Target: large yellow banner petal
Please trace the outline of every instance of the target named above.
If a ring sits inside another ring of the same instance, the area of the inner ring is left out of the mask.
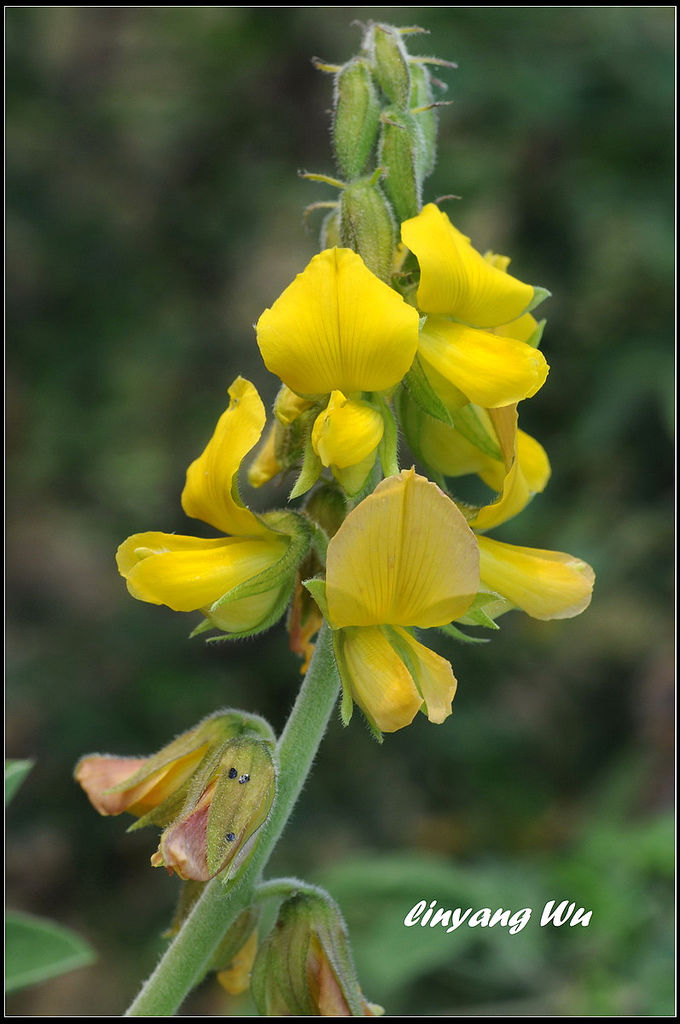
[[[417,348],[418,313],[394,291],[368,270],[361,257],[351,250],[334,248],[319,253],[285,290],[272,306],[261,315],[257,325],[257,339],[266,367],[296,393],[305,396],[318,396],[340,389],[347,397],[363,391],[383,391],[395,386],[410,368]]]
[[[464,613],[479,588],[477,541],[457,507],[435,484],[409,470],[385,480],[349,514],[329,544],[327,559],[326,590],[330,620],[333,626],[372,625],[384,624],[428,627],[447,623]]]

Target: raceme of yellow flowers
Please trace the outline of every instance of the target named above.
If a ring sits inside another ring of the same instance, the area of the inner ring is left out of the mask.
[[[449,717],[458,684],[451,663],[433,649],[432,630],[468,642],[467,627],[498,629],[497,618],[513,608],[543,620],[576,616],[589,605],[595,577],[589,564],[565,552],[509,545],[487,534],[521,512],[548,484],[551,466],[542,445],[519,427],[519,405],[537,395],[546,380],[549,367],[539,348],[545,324],[533,312],[550,293],[509,274],[509,257],[479,250],[436,202],[423,202],[423,184],[435,165],[438,109],[430,67],[447,61],[408,54],[404,41],[417,30],[367,24],[359,53],[342,66],[316,64],[334,78],[333,150],[339,178],[306,174],[337,189],[337,199],[311,204],[325,210],[319,251],[256,321],[256,341],[265,366],[280,382],[270,423],[254,384],[238,376],[228,389],[228,401],[204,450],[189,467],[180,501],[185,514],[214,528],[212,539],[154,531],[131,535],[117,550],[118,569],[135,599],[201,615],[192,635],[213,631],[212,640],[258,635],[285,617],[292,650],[309,666],[317,633],[326,624],[307,682],[328,673],[326,716],[342,681],[341,717],[347,725],[357,704],[376,737],[408,726],[420,711],[435,725]],[[178,939],[216,877],[237,897],[247,866],[256,870],[259,839],[281,808],[282,749],[295,709],[279,743],[267,722],[257,716],[227,708],[210,716],[148,758],[87,755],[76,767],[76,777],[101,815],[132,813],[136,828],[151,824],[163,829],[152,863],[178,875],[186,884],[173,928]],[[204,963],[231,994],[249,988],[263,1015],[379,1015],[359,989],[342,915],[327,893],[288,879],[276,926],[258,950],[258,901],[246,892],[214,956],[207,947],[213,936],[204,921]],[[291,484],[288,507],[255,514],[243,500],[241,483],[262,488],[278,476]],[[299,771],[298,792],[326,725],[311,738],[303,715],[294,748],[310,747],[287,771]],[[454,498],[457,477],[477,477],[488,489],[488,499],[480,505]],[[297,700],[317,700],[319,691],[303,685]],[[146,983],[147,1009],[159,990]],[[413,454],[400,464],[402,438]]]
[[[485,534],[520,512],[547,484],[551,467],[540,443],[518,428],[518,405],[540,392],[549,368],[538,346],[543,328],[531,312],[549,294],[509,274],[507,257],[480,252],[437,204],[419,205],[427,148],[421,117],[433,118],[435,105],[419,102],[432,91],[425,61],[406,55],[402,34],[386,26],[369,26],[361,55],[341,68],[321,66],[336,76],[334,143],[338,165],[352,181],[330,181],[341,190],[323,227],[325,246],[259,318],[256,341],[267,369],[282,381],[271,426],[248,470],[249,483],[260,487],[279,474],[291,477],[297,507],[256,515],[242,502],[238,473],[266,429],[266,411],[252,383],[238,377],[229,389],[230,401],[202,455],[189,468],[181,503],[187,515],[212,525],[221,535],[212,540],[150,531],[130,537],[118,549],[118,566],[133,597],[181,611],[201,611],[200,631],[214,628],[234,638],[266,630],[301,600],[301,583],[317,604],[307,626],[307,641],[325,617],[333,631],[335,657],[343,685],[343,719],[348,722],[355,702],[377,734],[406,727],[420,710],[435,724],[449,716],[457,682],[449,662],[429,648],[426,630],[439,628],[461,637],[460,624],[495,627],[498,615],[514,607],[542,620],[580,614],[590,601],[594,575],[587,563],[566,553],[506,544]],[[451,477],[478,475],[496,494],[482,507],[455,501],[448,488]],[[405,436],[420,468],[399,467],[399,435]],[[377,172],[364,173],[373,151],[380,162]],[[361,140],[365,157],[357,156],[348,138]],[[399,211],[411,213],[395,230]]]

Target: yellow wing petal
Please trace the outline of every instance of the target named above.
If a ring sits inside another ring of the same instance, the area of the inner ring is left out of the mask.
[[[489,409],[509,405],[534,395],[545,382],[549,367],[540,351],[525,343],[454,323],[439,317],[430,316],[421,329],[419,341],[419,352],[427,373],[429,365],[476,404]]]
[[[395,651],[387,638],[378,627],[342,629],[335,634],[335,641],[339,648],[339,656],[345,667],[353,699],[381,732],[393,732],[410,724],[424,702],[406,666]]]
[[[404,630],[399,628],[395,631],[399,634],[401,642],[407,646],[409,653],[410,668],[414,676],[417,687],[424,700],[427,716],[430,722],[441,724],[451,713],[451,705],[457,689],[457,682],[449,662],[416,640]]]
[[[266,420],[264,407],[255,387],[248,381],[239,376],[229,388],[230,404],[219,420],[213,436],[200,457],[191,464],[187,472],[186,482],[182,495],[182,507],[188,516],[202,520],[225,533],[240,536],[257,536],[271,532],[246,508],[234,497],[235,478],[243,457],[259,442]]]
[[[410,470],[385,480],[349,514],[328,546],[326,588],[330,622],[335,626],[392,624],[424,627],[444,624],[464,613],[478,589],[478,558],[476,540],[457,507],[437,486]]]
[[[287,548],[288,540],[272,535],[266,538],[243,539],[239,538],[201,539],[171,534],[149,532],[131,536],[118,549],[117,560],[120,573],[126,580],[129,591],[134,598],[155,604],[163,604],[177,611],[207,609],[232,588],[269,568],[282,558]],[[231,617],[231,626],[215,623],[234,631],[248,628],[262,619],[261,606],[272,607],[278,595],[277,590],[234,601],[219,612]]]
[[[556,619],[572,617],[581,613],[590,604],[595,576],[591,567],[584,561],[562,552],[521,547],[496,541],[486,537],[479,537],[481,584],[504,597],[531,616],[540,619]]]
[[[418,291],[418,306],[424,312],[450,315],[472,326],[486,328],[503,325],[515,319],[527,310],[534,297],[534,288],[513,277],[486,260],[470,243],[469,239],[456,229],[447,216],[435,204],[427,204],[418,216],[402,223],[402,239],[418,259],[421,275]]]
[[[397,384],[411,366],[417,346],[418,314],[398,294],[370,272],[359,256],[350,249],[327,249],[315,256],[303,271],[260,318],[257,325],[257,340],[266,366],[297,394],[305,396],[323,395],[337,389],[348,395],[363,391],[383,391]]]

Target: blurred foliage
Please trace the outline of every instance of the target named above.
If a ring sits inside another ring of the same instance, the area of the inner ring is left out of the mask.
[[[116,544],[139,529],[190,531],[177,502],[187,466],[206,442],[236,374],[251,377],[269,403],[277,386],[261,365],[251,325],[316,251],[315,222],[305,231],[301,209],[329,192],[298,178],[297,169],[334,173],[327,136],[331,81],[313,70],[311,55],[342,62],[357,49],[356,18],[422,25],[432,32],[411,49],[456,60],[460,70],[441,72],[455,105],[442,109],[440,156],[426,198],[457,193],[446,209],[478,246],[512,254],[514,273],[551,289],[543,347],[552,369],[545,388],[523,411],[522,425],[548,448],[555,476],[545,492],[499,538],[579,554],[599,573],[593,604],[579,620],[543,624],[512,614],[484,649],[442,643],[460,681],[453,717],[441,728],[419,721],[378,748],[357,720],[346,730],[334,722],[271,869],[326,882],[348,915],[363,990],[395,1014],[502,1013],[506,1015],[663,1015],[672,1012],[670,839],[667,826],[673,779],[673,594],[674,9],[669,7],[491,8],[41,8],[6,10],[8,756],[39,760],[15,802],[7,845],[8,895],[13,905],[72,926],[97,948],[100,963],[12,997],[7,1009],[18,1015],[120,1014],[156,960],[176,895],[175,880],[147,868],[155,837],[96,816],[71,780],[72,766],[88,750],[148,754],[220,705],[258,711],[280,729],[294,698],[299,669],[280,627],[251,643],[209,645],[185,639],[195,622],[129,598],[112,562]],[[449,935],[402,927],[403,916],[421,895],[444,906],[540,906],[563,892],[594,913],[588,929],[459,930]],[[190,1015],[254,1012],[207,981],[186,1004]],[[254,506],[283,504],[285,489],[248,495]]]

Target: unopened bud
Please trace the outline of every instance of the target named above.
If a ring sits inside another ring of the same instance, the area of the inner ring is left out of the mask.
[[[375,23],[369,30],[372,34],[372,53],[376,77],[382,89],[389,101],[404,110],[409,106],[411,91],[411,78],[407,53],[399,32],[394,27]]]
[[[396,236],[394,219],[388,203],[378,185],[371,179],[362,179],[344,189],[340,197],[340,230],[343,247],[351,248],[360,255],[368,268],[383,281],[390,283],[394,259]]]
[[[213,969],[217,971],[217,982],[231,995],[238,995],[249,989],[250,977],[258,946],[258,930],[259,910],[251,906],[241,914],[229,929],[218,950],[213,962]]]
[[[382,125],[378,157],[380,164],[385,170],[385,191],[394,208],[397,219],[401,222],[417,215],[421,206],[422,172],[424,161],[425,144],[423,134],[417,119],[419,115],[414,115],[388,107],[382,114]]]
[[[252,971],[251,992],[259,1013],[265,1016],[356,1016],[379,1015],[382,1009],[366,1001],[360,989],[353,962],[346,928],[337,905],[322,890],[298,892],[282,904],[274,928],[260,948]]]
[[[418,169],[421,182],[433,172],[436,163],[438,122],[431,85],[431,75],[425,63],[413,61],[409,65],[411,72],[412,91],[411,98],[411,108],[418,112],[412,115],[417,118],[422,138],[422,145],[416,152],[416,158],[419,164]]]
[[[338,168],[347,179],[351,180],[362,174],[377,138],[379,122],[380,105],[369,67],[363,59],[355,58],[346,64],[336,76],[334,105],[333,142]]]
[[[151,859],[152,866],[163,866],[185,879],[207,881],[236,862],[241,863],[252,847],[251,840],[269,815],[275,794],[276,776],[271,743],[253,737],[243,736],[229,741],[222,750],[219,762],[199,791],[192,791],[180,816],[162,834],[158,852]]]

